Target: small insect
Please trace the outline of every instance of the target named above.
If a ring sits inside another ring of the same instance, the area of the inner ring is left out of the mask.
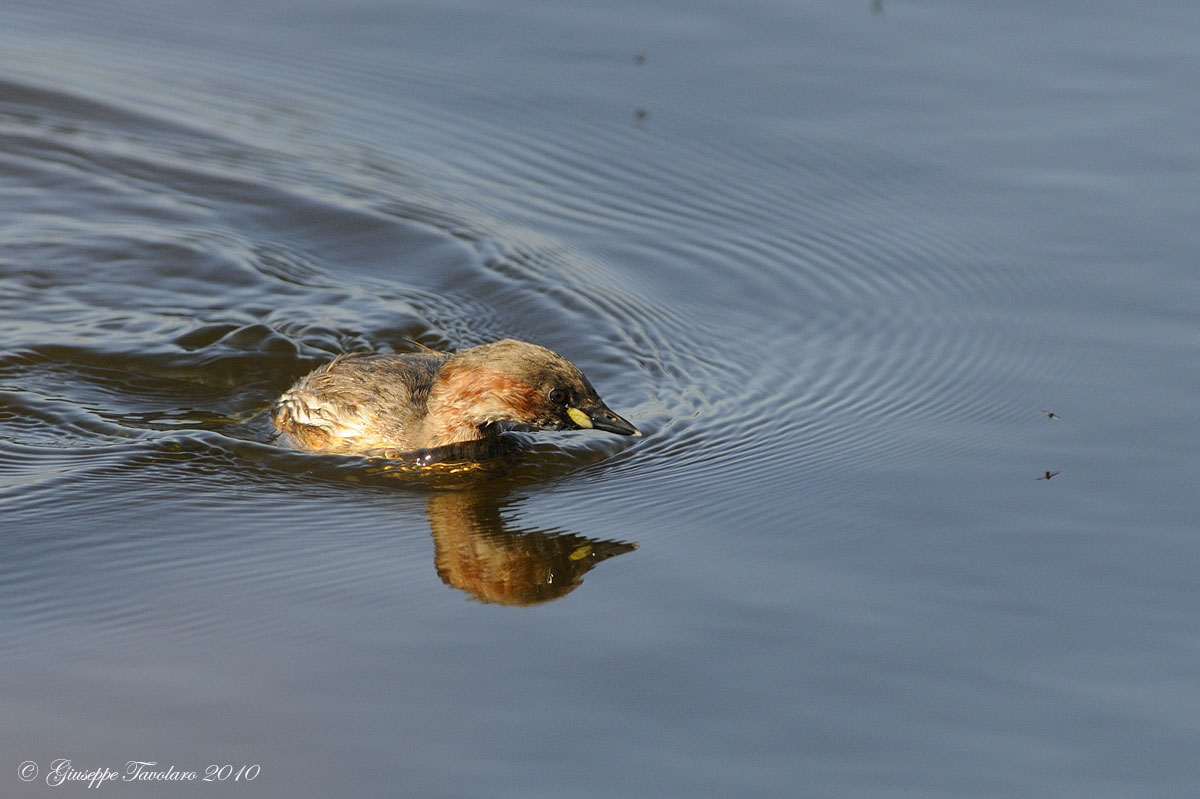
[[[1052,471],[1046,470],[1044,474],[1036,478],[1036,480],[1049,480],[1060,473],[1061,470],[1050,472]]]
[[[1044,409],[1040,409],[1040,412],[1047,416],[1048,419],[1055,420],[1060,420],[1063,418],[1052,411]]]

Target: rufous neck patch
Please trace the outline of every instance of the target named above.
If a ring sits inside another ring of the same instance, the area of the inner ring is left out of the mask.
[[[467,426],[478,427],[498,421],[531,422],[537,417],[538,393],[536,389],[504,372],[485,366],[453,366],[439,374],[429,400],[430,421],[433,428],[439,431],[459,430]]]

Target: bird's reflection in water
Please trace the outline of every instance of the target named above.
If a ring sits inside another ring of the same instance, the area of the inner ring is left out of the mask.
[[[599,540],[559,530],[525,529],[505,520],[503,510],[512,503],[504,475],[523,449],[516,444],[504,452],[471,453],[460,450],[451,453],[431,450],[379,464],[375,472],[401,478],[422,476],[421,482],[437,486],[429,495],[427,514],[434,541],[436,570],[442,581],[482,602],[519,606],[538,604],[563,597],[579,586],[585,574],[603,560],[638,549],[635,543]],[[484,456],[472,463],[470,454]]]
[[[435,563],[439,577],[447,584],[464,591],[480,601],[510,605],[532,605],[563,597],[578,587],[586,573],[601,561],[636,549],[636,543],[594,540],[575,534],[556,531],[520,529],[506,523],[501,515],[502,501],[492,492],[469,490],[437,492],[430,497],[427,512],[435,545]]]

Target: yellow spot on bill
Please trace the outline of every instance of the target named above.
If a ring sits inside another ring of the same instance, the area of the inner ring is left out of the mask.
[[[567,409],[568,416],[581,428],[589,429],[593,427],[593,425],[589,417],[583,412],[576,408],[572,407]]]

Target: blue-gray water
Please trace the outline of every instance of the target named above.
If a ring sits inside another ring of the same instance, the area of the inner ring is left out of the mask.
[[[0,796],[45,796],[53,760],[120,771],[133,759],[199,773],[196,783],[103,786],[118,796],[689,797],[1192,797],[1200,795],[1200,554],[1197,474],[1200,325],[1200,7],[1194,3],[710,2],[83,2],[6,2],[0,12]],[[612,407],[648,432],[637,441],[598,434],[543,434],[508,472],[443,485],[359,461],[289,452],[273,445],[260,412],[298,376],[339,351],[463,347],[505,335],[544,343],[580,364]],[[251,782],[201,783],[208,765],[259,765]]]

